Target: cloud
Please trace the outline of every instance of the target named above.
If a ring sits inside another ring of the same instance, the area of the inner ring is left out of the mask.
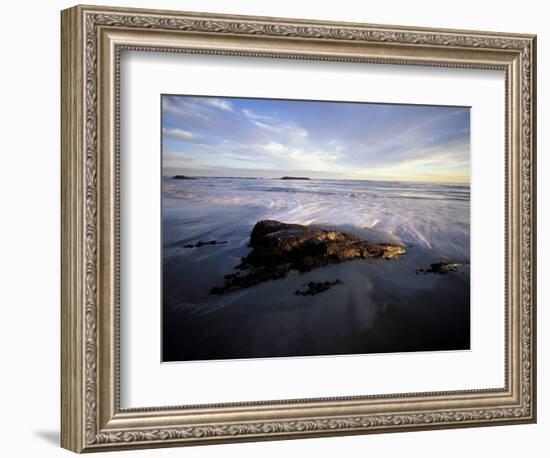
[[[279,167],[283,167],[296,170],[329,171],[339,168],[337,161],[340,159],[341,155],[335,150],[326,150],[315,148],[291,147],[281,143],[271,141],[254,149],[254,151],[262,150],[275,160],[275,164]]]
[[[258,127],[275,133],[302,138],[308,137],[308,132],[303,128],[299,126],[288,124],[281,124],[277,125],[269,124],[254,120],[251,122]]]
[[[166,96],[162,98],[162,107],[163,111],[175,114],[182,114],[183,111],[177,102],[175,98]]]
[[[191,132],[182,129],[174,128],[163,128],[162,130],[164,135],[173,138],[177,140],[190,140],[194,138],[194,134]]]
[[[267,152],[271,154],[282,154],[287,152],[288,148],[284,145],[283,144],[271,141],[266,144],[262,145],[263,149]]]
[[[413,179],[467,180],[470,160],[470,121],[469,108],[355,103],[311,102],[265,99],[230,99],[189,96],[163,96],[163,145],[167,151],[185,148],[185,155],[194,159],[193,163],[174,155],[173,166],[179,159],[183,168],[202,164],[222,170],[242,170],[246,169],[285,170],[305,174],[312,172],[332,177],[336,174],[350,178],[394,179],[406,177]]]
[[[264,115],[256,113],[249,109],[245,109],[247,108],[241,110],[245,117],[254,120],[272,121],[276,118],[271,117],[273,116]]]
[[[211,106],[227,111],[233,111],[233,109],[232,105],[229,101],[216,98],[205,98],[205,103]]]
[[[192,161],[194,160],[192,156],[183,152],[176,150],[163,150],[162,155],[164,160],[188,161]]]
[[[208,116],[206,116],[204,108],[199,104],[194,102],[193,99],[185,98],[174,96],[162,96],[162,109],[164,117],[168,114],[174,115],[180,119],[188,121],[208,121]]]
[[[295,123],[285,122],[275,116],[257,113],[257,112],[247,108],[240,110],[246,118],[255,126],[272,133],[281,134],[300,138],[304,138],[308,136],[308,131],[301,126]]]
[[[163,150],[162,155],[162,163],[163,175],[168,176],[173,175],[179,173],[182,167],[189,168],[194,168],[203,166],[204,164],[199,163],[190,155],[182,152],[178,150]]]

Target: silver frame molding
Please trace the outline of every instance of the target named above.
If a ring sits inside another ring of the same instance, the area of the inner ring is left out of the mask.
[[[62,400],[61,446],[72,451],[81,452],[370,433],[526,423],[536,422],[536,160],[536,37],[532,35],[342,23],[303,20],[85,6],[78,6],[62,11],[62,185],[62,308],[61,312]],[[149,52],[173,52],[281,58],[504,70],[506,77],[506,130],[505,249],[506,263],[505,388],[451,392],[418,393],[330,398],[132,409],[121,409],[119,401],[119,260],[119,54],[127,49]]]

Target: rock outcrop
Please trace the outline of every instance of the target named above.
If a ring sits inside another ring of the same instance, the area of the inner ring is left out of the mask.
[[[219,294],[253,286],[264,281],[282,278],[291,270],[305,272],[326,265],[357,259],[382,259],[389,260],[396,259],[406,252],[403,246],[385,243],[375,243],[364,240],[353,234],[327,229],[316,228],[297,224],[289,224],[271,220],[262,220],[255,224],[250,237],[250,244],[252,250],[237,267],[241,272],[234,273],[226,276],[224,286],[212,288],[212,294]]]
[[[192,244],[188,244],[183,247],[184,248],[199,248],[208,245],[213,245],[228,244],[227,240],[221,241],[212,240],[210,241],[200,241],[194,245]]]
[[[459,263],[447,262],[441,261],[443,262],[433,263],[431,264],[429,269],[419,269],[415,272],[425,274],[430,273],[447,274],[451,272],[459,272],[463,265]]]
[[[342,285],[343,283],[341,280],[337,279],[333,281],[317,282],[310,281],[306,284],[301,285],[308,288],[305,290],[297,290],[293,293],[298,296],[312,296],[323,292],[328,290],[337,285]]]

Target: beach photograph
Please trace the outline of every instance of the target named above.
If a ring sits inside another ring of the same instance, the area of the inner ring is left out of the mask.
[[[162,320],[162,362],[170,362],[470,350],[470,107],[162,94],[161,98]]]

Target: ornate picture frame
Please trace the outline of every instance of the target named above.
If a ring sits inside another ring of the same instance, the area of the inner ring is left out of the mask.
[[[528,35],[344,23],[86,6],[78,6],[62,11],[62,314],[61,356],[62,366],[61,446],[76,452],[84,452],[260,440],[526,423],[536,422],[536,80],[536,36]],[[119,137],[120,55],[124,50],[317,60],[496,70],[505,71],[506,220],[505,225],[506,288],[505,295],[505,388],[475,390],[359,396],[349,396],[260,402],[129,409],[120,408],[119,295]]]

